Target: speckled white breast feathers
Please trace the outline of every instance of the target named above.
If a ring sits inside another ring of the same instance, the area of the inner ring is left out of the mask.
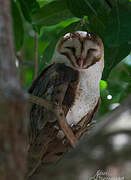
[[[69,125],[73,124],[77,124],[89,111],[93,110],[97,103],[99,99],[100,95],[99,85],[101,78],[102,72],[104,64],[103,58],[102,60],[98,62],[92,66],[85,70],[81,71],[80,72],[80,81],[77,88],[76,98],[74,104],[68,113],[66,117],[67,121]]]

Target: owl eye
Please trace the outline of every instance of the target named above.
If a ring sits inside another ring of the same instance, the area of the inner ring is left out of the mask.
[[[91,52],[94,51],[97,51],[97,49],[91,48],[87,51]]]
[[[87,55],[88,56],[92,54],[92,53],[97,51],[98,50],[94,48],[90,48],[89,50],[88,48]]]
[[[64,47],[71,50],[74,56],[76,52],[76,51],[75,47],[71,47],[67,46],[68,47]]]

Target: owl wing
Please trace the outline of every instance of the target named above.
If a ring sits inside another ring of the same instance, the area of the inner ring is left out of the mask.
[[[75,98],[75,90],[78,82],[79,76],[78,71],[75,70],[69,67],[68,67],[61,63],[56,63],[58,64],[53,64],[46,68],[33,83],[30,88],[28,92],[33,95],[40,97],[53,103],[59,104],[62,105],[65,115],[66,115],[69,109],[73,103]],[[57,120],[56,115],[51,112],[45,108],[41,107],[40,105],[32,104],[30,112],[30,118],[29,131],[30,141],[32,141],[39,133],[44,127],[47,122],[54,122]]]

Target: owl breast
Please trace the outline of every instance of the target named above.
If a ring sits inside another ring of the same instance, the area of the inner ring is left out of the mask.
[[[75,100],[73,104],[67,114],[66,118],[69,125],[73,124],[77,124],[84,116],[88,114],[88,112],[89,112],[93,111],[95,107],[98,102],[100,95],[99,87],[99,83],[101,78],[102,77],[98,75],[101,70],[101,66],[100,62],[99,62],[94,65],[86,70],[81,71],[80,74],[80,79],[79,83],[77,87]]]

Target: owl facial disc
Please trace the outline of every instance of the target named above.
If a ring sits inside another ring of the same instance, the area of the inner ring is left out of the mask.
[[[60,41],[57,47],[57,51],[62,55],[64,55],[76,69],[86,69],[97,62],[101,59],[104,53],[103,43],[102,43],[101,39],[92,33],[88,33],[83,31],[77,31],[73,33],[67,33]]]

